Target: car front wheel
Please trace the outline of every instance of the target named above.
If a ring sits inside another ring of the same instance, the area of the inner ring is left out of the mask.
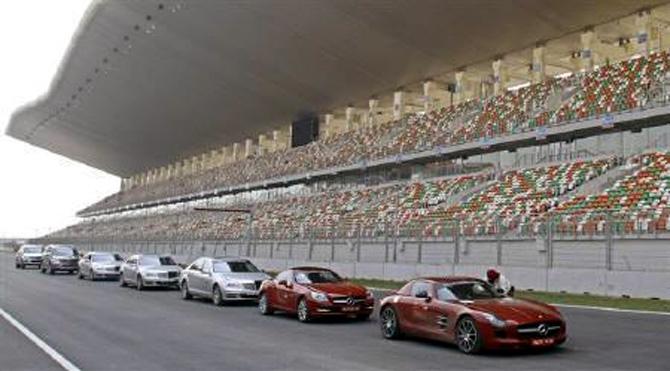
[[[464,317],[459,320],[456,326],[456,335],[457,345],[460,351],[467,354],[473,354],[480,351],[482,342],[481,335],[474,320],[470,317]]]
[[[181,290],[181,296],[183,300],[188,300],[192,299],[192,296],[189,290],[187,281],[183,281],[180,288]]]
[[[298,320],[301,322],[305,323],[310,321],[311,319],[306,299],[302,298],[299,302],[298,304],[297,311]]]
[[[259,297],[258,306],[260,313],[264,315],[269,315],[273,313],[273,310],[268,301],[267,295],[263,292]]]
[[[396,312],[394,308],[389,305],[383,308],[380,313],[380,319],[381,331],[383,336],[388,339],[396,339],[400,337],[401,333],[399,328],[398,317]]]
[[[214,286],[212,296],[212,300],[215,306],[222,306],[224,303],[223,295],[219,286]]]

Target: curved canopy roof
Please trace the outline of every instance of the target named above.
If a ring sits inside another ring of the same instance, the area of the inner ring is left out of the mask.
[[[321,112],[436,75],[573,32],[586,26],[605,22],[666,1],[650,0],[517,0],[501,1],[479,0],[337,0],[268,0],[128,1],[93,1],[78,30],[47,94],[13,114],[7,134],[121,177],[256,135],[286,124],[302,112]]]

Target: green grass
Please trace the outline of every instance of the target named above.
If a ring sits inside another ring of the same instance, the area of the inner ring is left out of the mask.
[[[523,291],[521,290],[516,292],[515,297],[537,300],[548,303],[589,306],[622,309],[664,312],[670,313],[670,300],[659,300],[644,298],[609,297],[597,295],[585,294],[559,293],[535,291]],[[351,279],[351,281],[365,286],[390,290],[396,290],[403,286],[406,282],[375,279]]]

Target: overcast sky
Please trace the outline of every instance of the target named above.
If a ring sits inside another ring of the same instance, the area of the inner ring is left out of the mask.
[[[46,92],[75,30],[90,1],[86,0],[16,0],[3,2],[0,14],[0,37],[2,48],[0,63],[0,237],[27,237],[45,233],[76,222],[75,212],[117,190],[120,182],[116,177],[8,137],[4,134],[11,114],[17,107],[35,99]]]

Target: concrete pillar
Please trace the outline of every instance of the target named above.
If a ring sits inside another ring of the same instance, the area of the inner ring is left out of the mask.
[[[638,13],[635,19],[636,34],[636,38],[637,52],[643,55],[647,55],[650,50],[650,43],[651,15],[649,10],[643,10]]]
[[[200,170],[200,164],[201,166],[200,158],[198,155],[191,157],[191,173],[193,173],[194,174],[199,172]]]
[[[332,113],[328,113],[324,115],[324,127],[325,137],[329,137],[336,134],[338,132],[335,130],[334,123],[334,116]]]
[[[590,71],[593,69],[594,65],[593,48],[592,48],[595,38],[595,34],[593,30],[587,30],[580,34],[581,48],[580,52],[581,68],[584,71]]]
[[[345,112],[345,129],[346,131],[350,131],[354,129],[354,120],[355,108],[350,105],[346,107]]]
[[[233,142],[232,153],[232,162],[234,162],[239,161],[242,157],[241,148],[240,143],[236,142],[234,144]]]
[[[404,113],[405,109],[405,93],[400,90],[393,92],[393,120],[397,120],[401,119]]]
[[[379,100],[375,98],[370,98],[368,101],[368,110],[367,125],[373,125],[377,124],[377,113],[379,104]]]
[[[174,176],[174,164],[169,164],[167,167],[166,175],[166,179],[172,179]]]
[[[434,82],[430,80],[426,80],[428,81],[424,81],[422,86],[423,88],[423,108],[426,113],[434,109],[434,103],[435,99],[434,94]]]
[[[260,134],[258,137],[258,141],[257,154],[260,155],[269,152],[270,148],[268,147],[268,143],[266,134]]]
[[[465,96],[466,90],[465,71],[461,70],[455,73],[454,77],[455,81],[454,88],[454,99],[455,103],[460,103],[466,100],[466,94]]]
[[[493,94],[496,95],[504,93],[507,87],[508,79],[507,69],[502,59],[498,58],[492,62],[493,76]]]
[[[543,45],[537,45],[532,51],[532,56],[531,75],[533,83],[538,83],[544,80],[546,72],[545,55],[546,47]]]
[[[254,150],[253,140],[249,138],[248,137],[245,141],[245,144],[244,157],[247,158],[253,155],[254,154],[253,150]]]

